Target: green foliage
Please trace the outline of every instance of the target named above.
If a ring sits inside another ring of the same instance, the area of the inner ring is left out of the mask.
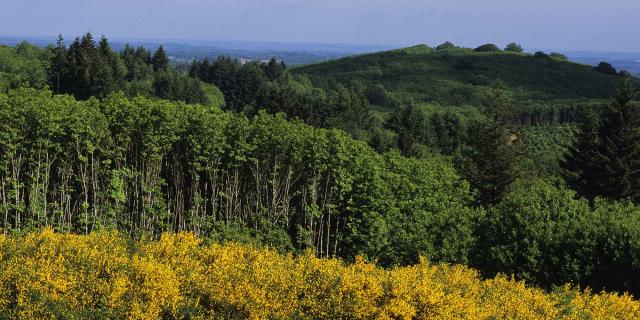
[[[592,210],[586,200],[576,198],[574,191],[555,187],[539,181],[530,183],[518,182],[500,204],[486,212],[476,228],[477,238],[473,265],[481,269],[488,276],[500,272],[514,275],[519,279],[524,279],[548,288],[567,281],[597,290],[616,290],[637,293],[640,289],[640,282],[631,275],[640,271],[638,252],[640,248],[640,208],[632,204],[621,202],[615,203],[597,200]]]
[[[487,275],[502,272],[515,275],[519,279],[526,279],[543,286],[554,284],[560,279],[579,282],[576,276],[585,274],[588,270],[589,264],[583,259],[589,259],[589,252],[579,251],[586,249],[590,239],[580,234],[580,229],[589,211],[588,202],[581,200],[575,200],[575,193],[566,189],[558,189],[541,182],[530,184],[519,182],[499,205],[486,211],[477,228],[477,246],[474,264]]]
[[[518,137],[524,149],[528,151],[529,155],[524,161],[523,166],[526,172],[534,173],[539,177],[555,181],[560,181],[562,176],[563,170],[561,164],[572,144],[576,130],[576,126],[572,124],[552,124],[548,125],[544,125],[522,126],[517,128]]]
[[[477,202],[485,207],[498,203],[502,198],[509,185],[521,175],[520,163],[522,158],[523,152],[521,144],[516,133],[511,126],[512,112],[509,98],[504,90],[497,84],[487,98],[485,110],[487,122],[480,124],[469,136],[469,147],[464,155],[463,169],[465,176],[471,183],[472,187],[477,193]]]
[[[64,43],[64,39],[59,35],[56,45],[41,49],[24,42],[14,48],[0,46],[0,92],[6,92],[11,89],[26,87],[41,89],[48,87],[55,93],[73,94],[77,99],[85,100],[94,97],[103,98],[114,92],[123,91],[129,96],[141,95],[158,97],[175,101],[186,101],[192,103],[223,105],[222,96],[216,88],[191,78],[179,71],[173,69],[169,64],[169,59],[161,46],[151,57],[151,53],[142,47],[135,49],[127,44],[121,53],[113,52],[108,40],[103,35],[97,44],[92,35],[88,33],[77,39],[67,48]]]
[[[352,258],[360,254],[391,264],[417,261],[419,254],[441,261],[463,262],[468,252],[471,231],[466,204],[471,197],[467,183],[459,178],[450,163],[440,158],[406,159],[394,153],[384,156],[338,130],[317,129],[297,121],[287,121],[283,114],[273,115],[260,112],[250,119],[243,115],[224,112],[215,107],[136,98],[128,99],[122,94],[111,95],[103,100],[78,101],[69,96],[52,96],[50,92],[22,89],[0,95],[0,207],[3,230],[24,231],[50,226],[58,230],[86,233],[96,230],[118,228],[133,234],[188,230],[222,241],[233,240],[274,246],[283,250],[312,248],[318,255]],[[412,226],[399,226],[398,221],[409,222],[430,235],[425,238],[411,231]],[[404,239],[398,239],[388,228],[408,228]],[[396,245],[407,248],[407,252],[397,253]]]
[[[386,122],[386,127],[398,133],[397,142],[397,146],[403,155],[408,156],[415,156],[419,154],[419,148],[420,144],[428,145],[430,144],[428,140],[430,136],[427,125],[426,116],[424,112],[415,105],[410,105],[397,109]]]
[[[266,63],[251,63],[243,64],[227,57],[220,57],[215,62],[204,61],[192,63],[189,74],[194,77],[220,88],[224,96],[227,109],[252,115],[256,114],[259,110],[266,110],[271,113],[285,112],[290,118],[299,118],[312,125],[327,128],[339,128],[362,140],[369,141],[371,129],[376,127],[375,121],[369,109],[369,99],[388,104],[397,103],[383,88],[362,88],[355,86],[336,85],[327,89],[315,87],[305,78],[293,78],[283,64],[274,59]]]
[[[37,88],[44,88],[47,83],[47,75],[46,71],[49,65],[44,61],[47,53],[43,50],[24,42],[14,48],[5,46],[0,46],[0,92],[7,92],[8,90],[27,86]]]
[[[205,84],[184,74],[173,71],[165,72],[157,73],[153,82],[154,92],[154,96],[163,99],[174,101],[180,101],[188,103],[199,103],[207,105],[213,105],[222,106],[224,99],[220,91],[211,85]]]
[[[441,44],[436,47],[436,51],[443,51],[456,49],[459,48],[452,43],[448,41],[446,42]]]
[[[499,47],[497,45],[493,44],[484,44],[474,49],[475,52],[499,52],[501,51]]]
[[[549,57],[549,55],[542,51],[538,51],[534,53],[534,57],[540,59],[550,58]]]
[[[556,59],[563,60],[568,60],[568,57],[566,55],[559,53],[555,52],[551,52],[549,56]]]
[[[404,155],[421,156],[430,152],[450,156],[458,157],[465,141],[470,133],[470,130],[486,120],[480,111],[472,107],[442,107],[438,105],[420,105],[410,104],[397,109],[385,118],[385,129],[374,132],[372,144],[377,150],[384,151],[397,147]]]
[[[379,84],[368,85],[365,91],[365,94],[369,103],[372,105],[393,109],[397,108],[399,101],[394,97],[385,89],[383,85]]]
[[[524,50],[521,45],[518,44],[514,42],[512,42],[507,45],[504,50],[506,51],[518,53],[522,53]]]
[[[151,78],[153,74],[153,69],[151,63],[151,59],[150,52],[143,47],[134,48],[130,45],[126,44],[120,55],[127,69],[127,73],[126,80],[129,82],[139,81]]]
[[[584,224],[590,226],[590,233],[586,235],[586,239],[593,241],[593,252],[586,256],[592,259],[590,269],[594,271],[583,274],[585,281],[581,281],[596,289],[625,291],[640,294],[640,281],[634,275],[640,272],[639,256],[640,248],[640,206],[627,202],[613,202],[601,200],[597,200],[594,207],[592,216]]]
[[[597,152],[599,139],[598,136],[598,121],[595,114],[591,112],[586,112],[582,121],[577,135],[566,156],[561,163],[564,172],[564,178],[569,186],[583,196],[589,199],[594,199],[598,195],[598,191],[593,183],[598,179],[599,172],[601,169],[597,163],[598,156]]]
[[[542,53],[536,55],[524,54],[516,54],[512,51],[494,52],[475,52],[448,44],[440,46],[434,51],[428,50],[397,50],[356,56],[292,69],[293,74],[307,74],[316,86],[328,87],[335,82],[345,85],[357,81],[370,85],[382,85],[391,94],[401,101],[436,102],[445,105],[458,105],[471,104],[477,106],[481,105],[483,96],[489,89],[491,82],[497,79],[502,80],[516,102],[528,101],[547,102],[564,99],[607,99],[614,94],[619,78],[615,76],[595,72],[592,67],[558,59],[552,59]]]
[[[416,257],[423,256],[435,261],[466,263],[472,247],[475,211],[469,208],[472,199],[467,182],[459,178],[454,169],[442,159],[435,157],[419,159],[402,157],[397,153],[386,154],[386,173],[384,177],[395,205],[386,214],[387,225],[390,231],[389,246],[380,257],[385,264],[411,264],[417,262]]]
[[[637,94],[630,81],[626,80],[602,117],[601,124],[598,128],[598,135],[599,139],[597,163],[601,165],[600,169],[603,177],[593,182],[593,187],[598,188],[598,194],[611,199],[633,198],[635,200],[640,200],[640,111],[631,104]]]
[[[608,75],[616,75],[617,73],[617,71],[610,63],[606,62],[600,62],[594,69],[595,71]]]
[[[628,79],[620,89],[618,93],[602,116],[600,123],[596,122],[595,116],[590,115],[582,125],[581,130],[564,163],[567,182],[582,195],[592,199],[599,196],[615,199],[631,198],[637,201],[640,196],[640,111],[631,104],[637,93]]]
[[[154,54],[152,58],[152,62],[153,70],[157,72],[163,70],[167,70],[169,67],[169,62],[170,62],[168,57],[166,54],[162,45],[160,45],[156,52]]]

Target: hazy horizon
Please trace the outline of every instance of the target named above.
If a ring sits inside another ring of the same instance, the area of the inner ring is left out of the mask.
[[[561,2],[546,0],[531,2],[516,0],[487,0],[480,6],[472,6],[469,1],[454,0],[443,3],[436,1],[400,0],[341,1],[333,0],[318,1],[312,0],[182,0],[179,5],[169,0],[140,0],[133,3],[122,0],[107,1],[93,0],[32,0],[19,2],[0,0],[3,9],[0,13],[0,33],[9,36],[51,37],[60,34],[71,38],[86,32],[105,35],[109,38],[196,41],[226,41],[397,47],[425,43],[433,46],[448,40],[469,48],[485,43],[495,43],[501,46],[512,41],[520,43],[527,49],[548,49],[575,51],[640,52],[640,37],[635,30],[640,30],[640,0],[613,0],[606,3],[600,0],[565,0]]]

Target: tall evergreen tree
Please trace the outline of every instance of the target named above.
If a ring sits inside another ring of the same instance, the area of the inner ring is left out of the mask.
[[[68,86],[65,91],[72,94],[80,99],[87,99],[93,95],[94,75],[93,61],[96,54],[96,47],[92,34],[88,33],[81,38],[76,38],[70,47],[68,53],[69,59]]]
[[[137,48],[135,48],[128,44],[127,43],[121,53],[121,58],[126,68],[126,81],[132,81],[147,80],[151,78],[153,71],[153,69],[147,59],[148,55],[148,51],[141,46]]]
[[[594,186],[600,195],[613,199],[633,198],[637,201],[640,197],[640,113],[631,103],[638,94],[633,87],[630,79],[626,79],[604,114],[598,131],[600,142],[598,149],[599,161],[601,161],[602,178],[597,181]]]
[[[502,199],[510,184],[516,180],[521,174],[519,163],[522,158],[523,152],[517,136],[511,126],[512,120],[512,112],[508,95],[500,84],[494,84],[485,102],[485,113],[487,117],[487,122],[471,132],[469,147],[467,151],[466,160],[464,171],[476,193],[478,204],[485,206],[494,205]]]
[[[102,97],[113,91],[116,82],[114,79],[114,66],[115,62],[110,45],[106,37],[102,36],[98,44],[97,53],[94,57],[93,61],[95,73],[95,78],[94,93]]]
[[[121,90],[124,86],[127,76],[128,71],[125,63],[121,57],[117,52],[113,51],[107,39],[103,36],[98,46],[99,55],[104,63],[104,68],[107,69],[108,79],[110,82],[107,93],[117,90]]]
[[[205,59],[200,65],[198,71],[198,76],[202,81],[209,82],[213,82],[210,75],[211,71],[211,65],[208,59],[206,57]]]
[[[169,66],[169,59],[165,52],[165,51],[162,45],[160,45],[156,52],[154,54],[152,59],[152,63],[154,71],[167,70]]]
[[[598,153],[598,119],[592,109],[586,109],[581,122],[579,130],[572,146],[569,147],[569,152],[561,164],[563,171],[564,177],[569,186],[579,194],[591,200],[592,201],[597,195],[597,191],[594,185],[597,180],[600,173],[600,167],[597,162],[599,158]]]
[[[285,74],[286,67],[283,62],[279,62],[276,58],[272,58],[269,62],[263,65],[264,70],[266,78],[270,81],[283,81],[286,77],[286,72]]]
[[[50,81],[52,85],[52,88],[55,93],[62,93],[63,91],[66,70],[68,67],[67,49],[64,43],[64,39],[61,34],[57,36],[56,46],[52,50],[50,76]]]

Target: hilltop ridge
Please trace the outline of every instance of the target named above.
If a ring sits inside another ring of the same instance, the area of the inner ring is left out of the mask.
[[[499,51],[478,52],[468,48],[435,49],[425,44],[411,47],[355,56],[305,66],[293,69],[293,73],[308,75],[315,84],[328,85],[333,82],[344,84],[358,82],[368,85],[372,84],[383,85],[386,90],[398,97],[420,102],[435,102],[450,105],[477,104],[482,92],[494,81],[501,80],[512,93],[516,101],[534,100],[539,101],[606,99],[613,95],[621,79],[620,74],[612,75],[598,72],[591,66],[568,61],[560,55],[534,54],[499,50]]]

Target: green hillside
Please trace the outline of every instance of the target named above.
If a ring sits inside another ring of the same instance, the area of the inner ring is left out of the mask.
[[[563,100],[606,99],[613,95],[620,80],[619,76],[600,73],[590,66],[570,62],[564,59],[540,54],[536,55],[504,51],[482,52],[460,48],[437,51],[425,45],[419,45],[414,47],[351,57],[292,69],[295,74],[308,75],[315,84],[329,86],[335,82],[345,84],[359,82],[366,86],[373,84],[381,84],[389,92],[399,98],[408,98],[420,102],[436,102],[449,105],[477,104],[482,92],[495,80],[501,79],[517,101],[530,100],[542,101]]]

